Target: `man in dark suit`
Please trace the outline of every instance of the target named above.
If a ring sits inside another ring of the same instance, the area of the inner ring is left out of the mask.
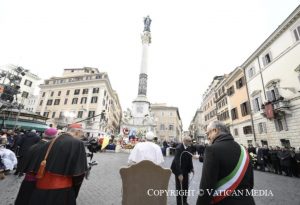
[[[176,186],[176,190],[181,191],[180,194],[178,194],[176,198],[177,202],[177,205],[188,205],[187,201],[187,197],[186,193],[188,193],[189,175],[189,173],[193,172],[194,173],[193,167],[192,156],[191,143],[192,141],[190,137],[184,137],[183,142],[176,147],[175,156],[172,163],[171,168],[171,169],[175,176]]]
[[[248,153],[246,149],[234,141],[234,139],[225,124],[219,121],[214,121],[209,124],[207,128],[207,135],[211,145],[206,147],[205,152],[199,194],[197,202],[197,205],[207,205],[211,204],[224,205],[254,205],[255,203],[253,198],[251,195],[251,191],[253,188],[253,172]]]

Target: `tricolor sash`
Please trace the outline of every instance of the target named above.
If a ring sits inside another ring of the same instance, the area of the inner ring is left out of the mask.
[[[248,153],[244,147],[240,145],[241,151],[239,159],[237,164],[232,172],[227,176],[222,179],[217,183],[216,188],[213,195],[213,204],[217,203],[224,199],[225,197],[230,196],[230,195],[238,186],[242,180],[248,167],[249,163],[249,157]]]

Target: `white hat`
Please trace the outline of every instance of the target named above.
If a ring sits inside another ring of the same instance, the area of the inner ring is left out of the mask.
[[[154,133],[152,131],[148,131],[146,134],[146,139],[150,141],[154,139]]]

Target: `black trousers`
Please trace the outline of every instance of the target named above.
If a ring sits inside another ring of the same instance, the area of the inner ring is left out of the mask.
[[[178,180],[178,176],[175,175],[176,187],[177,192],[178,190],[178,195],[176,197],[177,205],[183,205],[182,203],[182,199],[183,197],[183,202],[184,204],[187,203],[187,194],[185,193],[188,193],[189,177],[189,175],[187,174],[183,174],[182,188],[181,190],[181,185],[179,179]]]

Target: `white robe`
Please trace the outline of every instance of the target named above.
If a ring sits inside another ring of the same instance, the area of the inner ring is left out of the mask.
[[[162,156],[162,151],[160,147],[154,143],[150,142],[141,142],[136,144],[133,150],[132,150],[128,159],[128,163],[138,163],[141,161],[145,160],[149,160],[158,165],[162,164],[164,161],[163,154]]]
[[[2,161],[2,162],[4,165],[6,170],[13,170],[14,168],[17,164],[17,159],[15,153],[8,149],[4,148],[0,148],[0,154]]]

